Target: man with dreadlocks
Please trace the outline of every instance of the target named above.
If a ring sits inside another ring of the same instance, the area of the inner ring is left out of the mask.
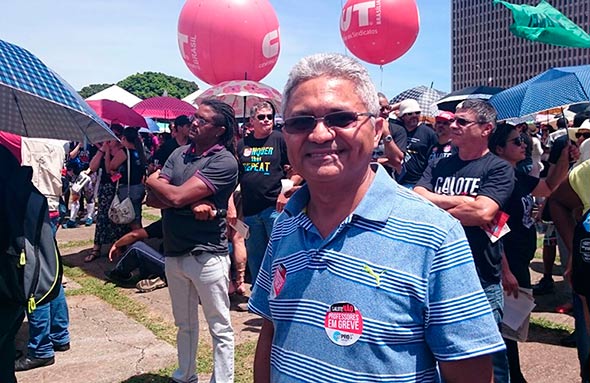
[[[161,171],[156,171],[146,180],[149,190],[148,203],[163,210],[163,226],[166,276],[169,288],[177,332],[178,368],[172,376],[173,380],[180,383],[197,382],[196,357],[199,331],[198,327],[197,308],[200,300],[212,336],[214,366],[212,382],[233,382],[234,366],[234,335],[230,320],[228,288],[230,262],[226,232],[226,218],[215,215],[215,210],[227,209],[228,201],[237,184],[238,164],[232,152],[232,140],[236,124],[234,111],[229,105],[217,100],[209,99],[202,102],[193,119],[189,134],[189,144],[178,148],[170,156]],[[198,209],[204,199],[215,206],[206,220],[196,220],[192,209]]]

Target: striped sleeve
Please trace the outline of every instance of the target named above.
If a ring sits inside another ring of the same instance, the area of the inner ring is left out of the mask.
[[[269,302],[272,283],[272,247],[273,241],[271,240],[268,245],[258,274],[256,280],[251,296],[248,302],[248,306],[249,310],[257,314],[270,321],[272,321],[271,312]]]
[[[429,276],[428,297],[428,306],[426,314],[426,340],[437,360],[442,361],[460,360],[492,353],[504,349],[504,344],[477,275],[470,248],[462,228],[457,221],[450,230],[434,257]]]

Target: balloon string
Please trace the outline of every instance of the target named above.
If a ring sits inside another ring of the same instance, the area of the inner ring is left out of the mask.
[[[380,67],[380,91],[383,91],[383,78],[384,74],[383,71],[383,65],[378,66]]]
[[[340,18],[344,17],[343,16],[343,6],[344,8],[343,0],[341,0],[340,3],[341,3],[340,12]],[[348,52],[347,48],[345,44],[343,44],[344,46],[344,53],[347,57],[348,56]]]

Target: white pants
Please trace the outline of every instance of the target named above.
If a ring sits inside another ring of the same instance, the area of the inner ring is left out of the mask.
[[[175,371],[172,377],[176,382],[185,383],[197,382],[198,378],[196,372],[196,359],[199,336],[198,305],[200,299],[203,311],[208,324],[213,343],[213,354],[214,368],[210,383],[231,383],[234,379],[234,335],[230,319],[230,305],[228,293],[229,279],[229,255],[224,256],[204,253],[197,256],[189,255],[178,257],[165,257],[165,271],[175,320],[175,324],[178,328],[177,339],[177,347],[179,368]]]

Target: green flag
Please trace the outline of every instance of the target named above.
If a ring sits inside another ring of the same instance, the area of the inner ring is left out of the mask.
[[[512,11],[514,22],[510,27],[511,32],[515,35],[530,40],[555,45],[569,47],[590,48],[590,35],[568,18],[544,0],[541,1],[537,6],[512,4],[505,1],[494,0],[494,4],[500,3]]]

